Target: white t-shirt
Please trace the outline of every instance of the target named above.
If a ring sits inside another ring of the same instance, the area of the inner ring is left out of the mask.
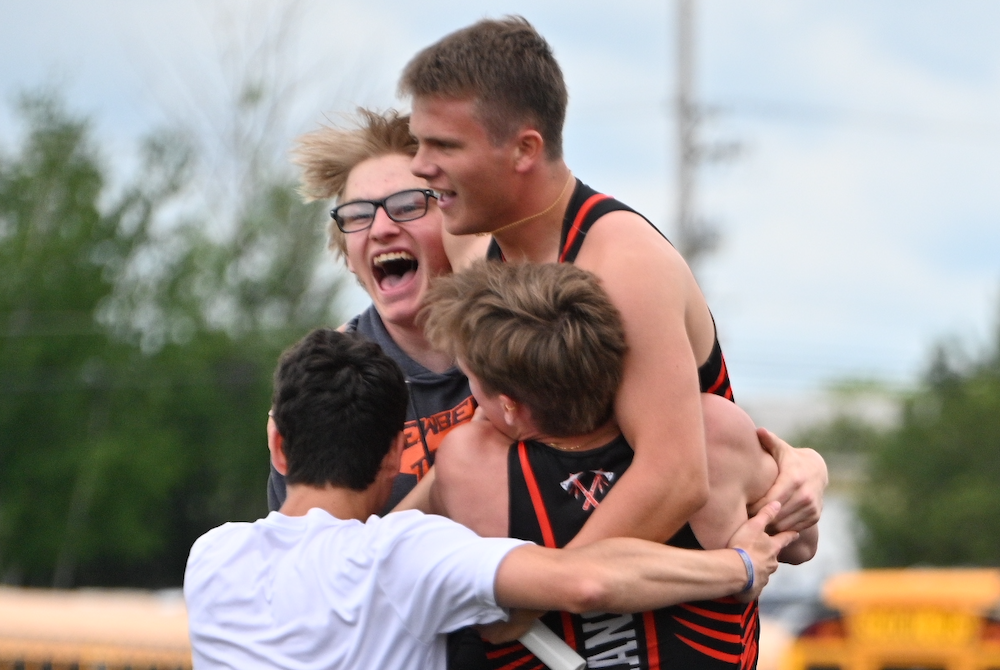
[[[506,619],[506,611],[495,603],[494,578],[503,556],[524,542],[506,538],[483,538],[446,518],[410,511],[370,517],[367,522],[337,519],[321,509],[311,509],[306,516],[291,517],[275,512],[253,523],[227,523],[205,534],[191,548],[184,584],[195,669],[276,667],[289,670],[354,669],[445,669],[446,646],[443,634],[464,626]]]

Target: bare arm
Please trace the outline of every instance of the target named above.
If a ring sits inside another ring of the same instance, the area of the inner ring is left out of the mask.
[[[570,545],[577,546],[605,537],[628,536],[663,542],[673,535],[707,499],[708,483],[702,415],[696,362],[687,327],[692,302],[698,302],[709,324],[710,319],[693,278],[682,258],[648,223],[628,212],[614,212],[602,218],[590,231],[576,264],[597,274],[622,317],[629,349],[625,362],[624,376],[616,401],[616,416],[622,431],[636,453],[633,463]]]
[[[437,450],[434,469],[436,478],[431,492],[430,505],[434,513],[446,516],[464,525],[484,537],[506,537],[508,533],[508,505],[507,450],[510,440],[497,431],[489,421],[471,421],[451,429]]]
[[[762,441],[752,419],[740,408],[726,399],[710,394],[701,394],[705,422],[710,488],[709,500],[689,521],[702,547],[710,549],[726,546],[731,534],[748,518],[749,508],[770,490],[780,474],[774,453],[784,454],[786,469],[790,464],[804,473],[802,489],[807,490],[814,487],[813,477],[819,476],[812,461],[801,463],[797,458],[796,450],[772,434],[767,434],[766,446]],[[819,528],[813,525],[801,531],[800,538],[785,548],[779,556],[780,562],[796,564],[810,560],[816,552]],[[782,508],[775,520],[782,519],[786,503],[782,500]],[[796,513],[802,515],[808,506]]]
[[[629,612],[652,610],[682,602],[720,597],[740,592],[747,582],[746,568],[738,554],[730,549],[707,551],[687,550],[629,538],[612,538],[574,549],[555,550],[531,545],[520,547],[509,553],[498,569],[495,585],[497,602],[504,606],[540,609],[559,609],[578,613],[590,611]],[[742,547],[751,557],[755,571],[753,590],[741,595],[747,600],[756,597],[776,568],[778,552],[795,538],[795,533],[784,533],[771,537],[763,531],[779,508],[773,503],[739,529],[730,545]]]
[[[417,484],[390,512],[395,512],[416,509],[426,514],[435,513],[432,507],[431,500],[431,494],[436,476],[436,470],[433,466]]]

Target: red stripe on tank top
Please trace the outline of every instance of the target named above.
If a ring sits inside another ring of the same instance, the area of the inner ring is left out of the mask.
[[[526,652],[526,648],[524,648],[522,644],[516,642],[503,647],[491,650],[486,652],[486,656],[490,661],[515,652]]]
[[[518,454],[523,474],[527,485],[534,510],[541,530],[544,543],[546,547],[557,548],[556,542],[545,504],[528,456],[527,447],[524,441],[518,443]],[[561,612],[561,619],[564,632],[564,639],[570,647],[576,648],[575,630],[569,613]]]
[[[529,460],[525,442],[521,441],[518,446],[518,453],[522,469],[543,538],[544,546],[552,548],[557,548],[552,528],[537,481]]]
[[[675,616],[673,618],[681,624],[692,630],[721,641],[730,643],[741,644],[744,642],[743,635],[727,633],[705,627]]]
[[[727,376],[727,368],[724,357],[720,354],[721,365],[720,368],[720,372],[716,380],[711,387],[705,393],[716,393],[723,384]]]
[[[716,612],[686,603],[683,603],[678,606],[690,612],[703,616],[707,618],[737,624],[741,624],[743,620],[742,615],[736,614],[728,614]]]
[[[530,661],[537,661],[536,657],[529,653],[517,660],[501,667],[497,670],[514,670],[523,666]],[[537,665],[524,668],[521,670],[538,670],[545,667],[543,663],[538,663]]]
[[[652,611],[647,611],[643,613],[643,620],[646,640],[647,656],[649,664],[649,670],[660,670],[659,646],[654,617]]]
[[[741,656],[727,653],[719,651],[698,643],[677,634],[677,638],[692,648],[706,655],[726,663],[736,663],[741,661]]]
[[[588,198],[578,212],[573,224],[569,232],[565,243],[559,257],[558,262],[565,262],[565,259],[582,227],[584,220],[594,206],[599,202],[610,198],[610,196],[603,194],[595,194]]]

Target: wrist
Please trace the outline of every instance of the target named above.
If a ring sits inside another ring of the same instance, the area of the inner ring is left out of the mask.
[[[749,592],[753,589],[755,580],[755,570],[751,559],[748,553],[744,550],[735,546],[734,549],[740,557],[745,567],[747,579],[743,588],[735,595],[740,595]]]

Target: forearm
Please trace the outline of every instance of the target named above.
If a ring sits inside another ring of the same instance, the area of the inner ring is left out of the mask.
[[[428,472],[417,484],[391,511],[396,512],[414,509],[419,510],[426,514],[435,513],[432,504],[432,489],[435,478],[435,468],[432,467]]]
[[[630,538],[613,538],[575,549],[551,550],[535,547],[522,547],[512,552],[501,565],[496,581],[498,602],[506,606],[547,610],[557,609],[580,613],[590,611],[627,612],[646,611],[688,601],[716,598],[739,592],[747,582],[746,568],[738,554],[730,549],[707,551],[685,550]]]
[[[609,584],[598,607],[592,607],[591,611],[630,612],[651,610],[682,602],[716,598],[736,593],[743,589],[748,579],[745,565],[735,550],[691,551],[623,538],[601,541],[579,550],[588,554],[580,568],[585,571],[587,562],[618,566],[608,571]]]

